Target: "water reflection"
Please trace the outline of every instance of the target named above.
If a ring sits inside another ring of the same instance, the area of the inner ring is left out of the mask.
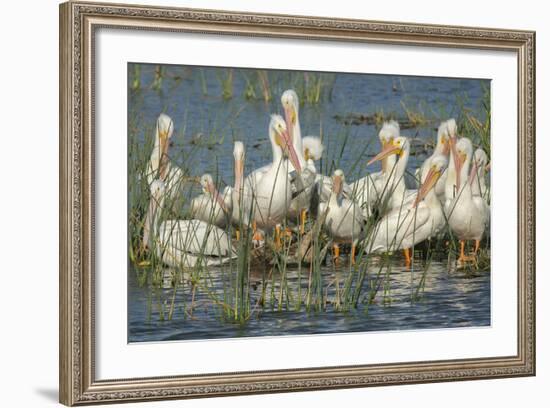
[[[322,267],[323,294],[327,300],[322,311],[306,310],[305,304],[309,280],[307,266],[300,271],[295,269],[287,271],[286,288],[282,295],[291,297],[290,307],[285,301],[279,310],[280,283],[279,274],[268,275],[256,274],[251,275],[251,318],[243,324],[233,323],[221,318],[220,309],[212,304],[212,290],[221,298],[228,285],[223,280],[228,274],[215,269],[209,271],[211,286],[206,290],[196,289],[193,294],[190,274],[178,274],[168,269],[164,270],[165,286],[160,290],[138,284],[136,270],[130,269],[128,276],[130,306],[129,321],[129,342],[286,335],[443,328],[481,326],[490,325],[490,272],[471,273],[466,270],[457,270],[449,272],[446,263],[433,262],[425,273],[420,264],[409,270],[404,268],[396,261],[382,267],[382,280],[373,302],[368,302],[372,287],[377,284],[378,264],[372,261],[369,276],[363,283],[363,293],[355,310],[339,311],[335,308],[338,289],[342,292],[349,265],[344,265],[339,268],[329,265]],[[302,303],[299,309],[294,307],[299,293],[302,297]],[[259,305],[259,298],[268,293],[264,306]],[[172,320],[167,320],[168,311],[173,303]],[[175,292],[173,286],[176,274],[180,279]],[[194,306],[191,313],[190,304],[193,300]]]

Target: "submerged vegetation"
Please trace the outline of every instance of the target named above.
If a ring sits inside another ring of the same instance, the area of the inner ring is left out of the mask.
[[[389,202],[380,200],[377,210],[365,217],[362,236],[353,252],[350,244],[339,245],[340,257],[335,253],[334,240],[325,224],[327,213],[311,205],[302,231],[299,218],[286,217],[279,232],[266,231],[260,244],[251,223],[243,221],[242,209],[238,223],[228,223],[222,228],[225,242],[230,248],[226,259],[211,259],[206,249],[208,237],[216,233],[215,227],[207,230],[192,264],[166,266],[166,248],[156,239],[148,247],[142,243],[152,198],[148,166],[153,149],[158,111],[148,117],[142,113],[148,109],[144,93],[157,92],[161,101],[195,84],[204,99],[200,101],[180,99],[180,104],[231,104],[231,108],[215,113],[205,108],[201,115],[190,118],[185,115],[176,117],[167,158],[182,172],[178,176],[181,183],[175,195],[168,192],[160,204],[161,209],[154,226],[168,225],[164,221],[194,219],[192,200],[201,192],[199,168],[206,168],[212,176],[214,185],[224,200],[223,186],[234,185],[231,152],[227,149],[234,141],[246,139],[245,175],[266,162],[272,153],[265,132],[255,135],[256,128],[244,127],[242,117],[246,109],[257,109],[256,116],[265,116],[265,112],[281,112],[280,97],[285,89],[295,89],[301,105],[308,105],[318,116],[320,124],[305,123],[307,129],[319,135],[325,149],[316,162],[317,172],[329,177],[338,169],[343,168],[347,179],[356,180],[370,172],[367,164],[379,146],[377,135],[385,121],[396,120],[404,131],[408,129],[411,151],[418,167],[431,152],[437,142],[435,136],[440,122],[454,116],[457,120],[459,136],[470,138],[474,147],[484,149],[490,161],[490,92],[485,87],[478,105],[474,107],[460,92],[452,109],[444,105],[428,108],[428,104],[408,99],[402,83],[392,85],[391,93],[402,92],[399,105],[388,109],[382,105],[366,112],[354,112],[352,97],[344,110],[327,115],[320,107],[333,99],[337,74],[228,68],[213,71],[202,68],[184,68],[176,75],[164,66],[129,65],[128,182],[128,217],[129,257],[139,286],[150,288],[148,303],[148,320],[157,315],[159,320],[196,319],[198,309],[214,316],[221,324],[234,323],[245,326],[251,319],[261,319],[264,313],[358,313],[367,319],[373,305],[390,307],[397,302],[417,303],[425,301],[426,287],[434,262],[446,265],[447,273],[469,278],[490,270],[490,238],[488,229],[475,262],[456,262],[460,252],[460,243],[448,225],[436,236],[412,247],[412,262],[410,268],[401,268],[404,260],[400,252],[374,253],[370,249],[382,215],[388,210]],[[394,293],[392,284],[396,277],[396,270],[409,285],[407,297]],[[164,102],[164,112],[174,112],[173,108]],[[413,180],[415,176],[408,168],[406,177]],[[325,124],[333,121],[330,130]]]

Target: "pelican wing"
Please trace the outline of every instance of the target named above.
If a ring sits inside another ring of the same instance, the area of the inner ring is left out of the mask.
[[[236,256],[236,252],[231,243],[230,237],[225,231],[211,224],[198,220],[168,220],[163,223],[160,232],[160,249],[168,249],[181,257],[183,253],[201,256],[230,257]]]
[[[379,252],[390,251],[405,248],[409,248],[415,243],[417,243],[427,238],[421,229],[430,221],[430,212],[429,208],[421,203],[415,208],[410,207],[391,211],[377,223],[367,241],[367,250],[370,252]]]

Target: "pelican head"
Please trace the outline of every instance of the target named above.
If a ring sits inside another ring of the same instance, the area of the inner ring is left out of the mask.
[[[333,191],[336,195],[340,195],[342,193],[344,182],[345,184],[345,179],[344,172],[340,169],[338,169],[334,171],[333,176]]]
[[[298,119],[299,101],[297,93],[293,89],[289,89],[282,93],[281,100],[282,106],[283,106],[286,124],[290,134],[290,139],[293,140],[294,136],[294,128],[297,123]]]
[[[454,118],[452,118],[446,121],[447,127],[447,132],[449,137],[456,140],[458,133],[458,129],[456,121]]]
[[[290,118],[293,119],[292,125],[294,124],[298,114],[299,104],[299,99],[297,93],[293,89],[289,89],[284,91],[281,97],[281,102],[285,111],[285,116],[288,108],[290,114],[291,112],[294,116]]]
[[[485,168],[487,164],[488,160],[488,157],[486,153],[482,148],[479,148],[475,150],[473,158],[474,162],[477,166],[479,168]]]
[[[154,154],[157,154],[159,175],[163,179],[165,178],[169,167],[167,159],[168,158],[169,140],[173,132],[173,121],[168,115],[161,113],[157,119],[155,139],[155,143],[159,150],[154,149]]]
[[[396,154],[402,156],[404,152],[409,150],[409,144],[408,137],[400,136],[395,138],[391,141],[386,144],[382,151],[368,162],[367,165],[369,165],[377,161],[382,160],[386,158],[391,155]]]
[[[470,184],[473,184],[476,177],[480,169],[483,171],[487,171],[487,165],[488,159],[487,155],[483,149],[477,148],[474,153],[472,162],[472,166],[469,180]],[[483,177],[484,173],[480,173],[479,177]]]
[[[312,160],[316,161],[321,159],[323,151],[324,151],[324,147],[319,137],[307,136],[302,139],[302,144],[304,152],[304,157],[306,161]]]
[[[437,136],[437,145],[435,149],[438,154],[448,155],[450,150],[450,138],[448,129],[448,125],[446,121],[443,121],[440,125],[438,129]]]
[[[213,199],[217,201],[221,208],[225,211],[227,210],[226,206],[215,185],[212,176],[207,173],[202,175],[199,181],[202,187],[204,193],[208,195]]]
[[[233,154],[235,160],[244,160],[245,151],[243,142],[239,141],[235,141],[234,143],[234,147]]]
[[[379,138],[383,151],[388,145],[388,143],[392,142],[395,138],[399,137],[400,133],[400,128],[398,122],[394,120],[391,120],[384,123],[379,133]],[[383,158],[381,162],[382,166],[382,171],[386,172],[388,169],[388,163],[387,158]]]
[[[214,184],[212,176],[209,174],[205,174],[200,177],[199,182],[202,188],[203,192],[204,193],[209,194],[212,186],[214,188]]]
[[[456,183],[457,187],[461,188],[461,173],[463,168],[465,164],[469,165],[469,161],[472,159],[473,149],[471,141],[468,138],[464,137],[457,142],[455,148],[456,152],[455,156],[456,168]]]
[[[272,144],[279,147],[282,151],[284,156],[288,157],[297,172],[301,172],[301,168],[298,157],[290,138],[285,121],[280,115],[273,114],[271,117],[269,128],[269,133]]]
[[[419,189],[415,200],[413,204],[413,207],[417,206],[428,194],[433,188],[437,183],[447,166],[448,160],[446,156],[442,155],[438,155],[431,160],[431,164],[429,169],[427,173],[422,177],[422,184]]]
[[[396,138],[400,136],[400,127],[398,122],[394,120],[391,120],[384,123],[379,133],[379,137],[383,150],[386,146],[390,142]]]
[[[171,118],[167,115],[163,113],[161,113],[158,118],[157,121],[157,130],[158,136],[162,139],[166,140],[170,138],[172,136],[173,132],[173,122]]]
[[[456,121],[453,117],[445,122],[447,129],[447,134],[449,138],[450,151],[451,151],[453,158],[454,165],[455,169],[459,169],[459,165],[458,158],[456,149],[458,134]]]

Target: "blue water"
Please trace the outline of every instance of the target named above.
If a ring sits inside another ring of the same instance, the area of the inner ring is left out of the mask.
[[[410,301],[420,282],[421,265],[412,272],[401,268],[402,261],[398,257],[386,282],[388,291],[385,297],[379,293],[374,303],[367,306],[366,300],[353,312],[335,312],[329,305],[326,311],[320,313],[301,311],[272,311],[269,306],[258,311],[246,324],[227,323],[221,320],[216,308],[199,306],[189,316],[181,305],[189,304],[191,297],[190,285],[183,283],[175,294],[173,315],[169,321],[159,312],[168,310],[174,294],[170,284],[159,290],[138,284],[134,268],[130,266],[128,272],[128,337],[130,342],[345,332],[483,326],[490,324],[490,271],[472,273],[447,267],[447,260],[433,261],[427,273],[423,292],[418,300]],[[129,117],[131,124],[130,139],[144,149],[151,143],[152,129],[159,113],[164,111],[174,119],[175,129],[170,156],[188,175],[200,175],[209,171],[222,186],[233,182],[232,148],[235,140],[244,141],[247,151],[246,172],[269,162],[271,151],[266,137],[270,113],[282,113],[279,96],[287,88],[297,86],[304,77],[303,73],[268,72],[274,99],[264,103],[260,90],[256,88],[257,99],[247,99],[243,96],[247,81],[255,77],[257,71],[234,69],[233,74],[233,98],[223,99],[220,79],[227,75],[227,69],[165,66],[161,89],[153,89],[155,66],[141,65],[141,89],[129,91]],[[472,79],[432,78],[357,74],[326,74],[325,80],[333,85],[322,96],[322,102],[318,104],[303,103],[300,107],[300,119],[303,135],[321,135],[327,151],[318,167],[327,175],[336,167],[343,169],[349,181],[366,173],[366,159],[379,149],[375,125],[350,125],[337,118],[353,113],[368,114],[381,111],[401,118],[405,117],[403,104],[409,109],[422,112],[430,120],[425,126],[402,130],[402,134],[423,141],[434,140],[439,121],[459,115],[463,106],[483,118],[480,107],[484,89],[490,86],[489,81]],[[423,150],[418,142],[409,162],[409,170],[414,170],[429,151]],[[290,270],[291,293],[304,285],[307,277],[299,282],[297,270]],[[330,283],[338,273],[331,265],[323,268],[324,285]],[[212,287],[221,290],[223,283],[214,269]],[[195,301],[207,305],[207,295],[199,290],[195,295]],[[134,73],[134,65],[128,67],[130,86]],[[377,166],[370,166],[368,171],[377,171]],[[256,291],[262,291],[260,282]],[[361,151],[367,145],[366,153]]]

